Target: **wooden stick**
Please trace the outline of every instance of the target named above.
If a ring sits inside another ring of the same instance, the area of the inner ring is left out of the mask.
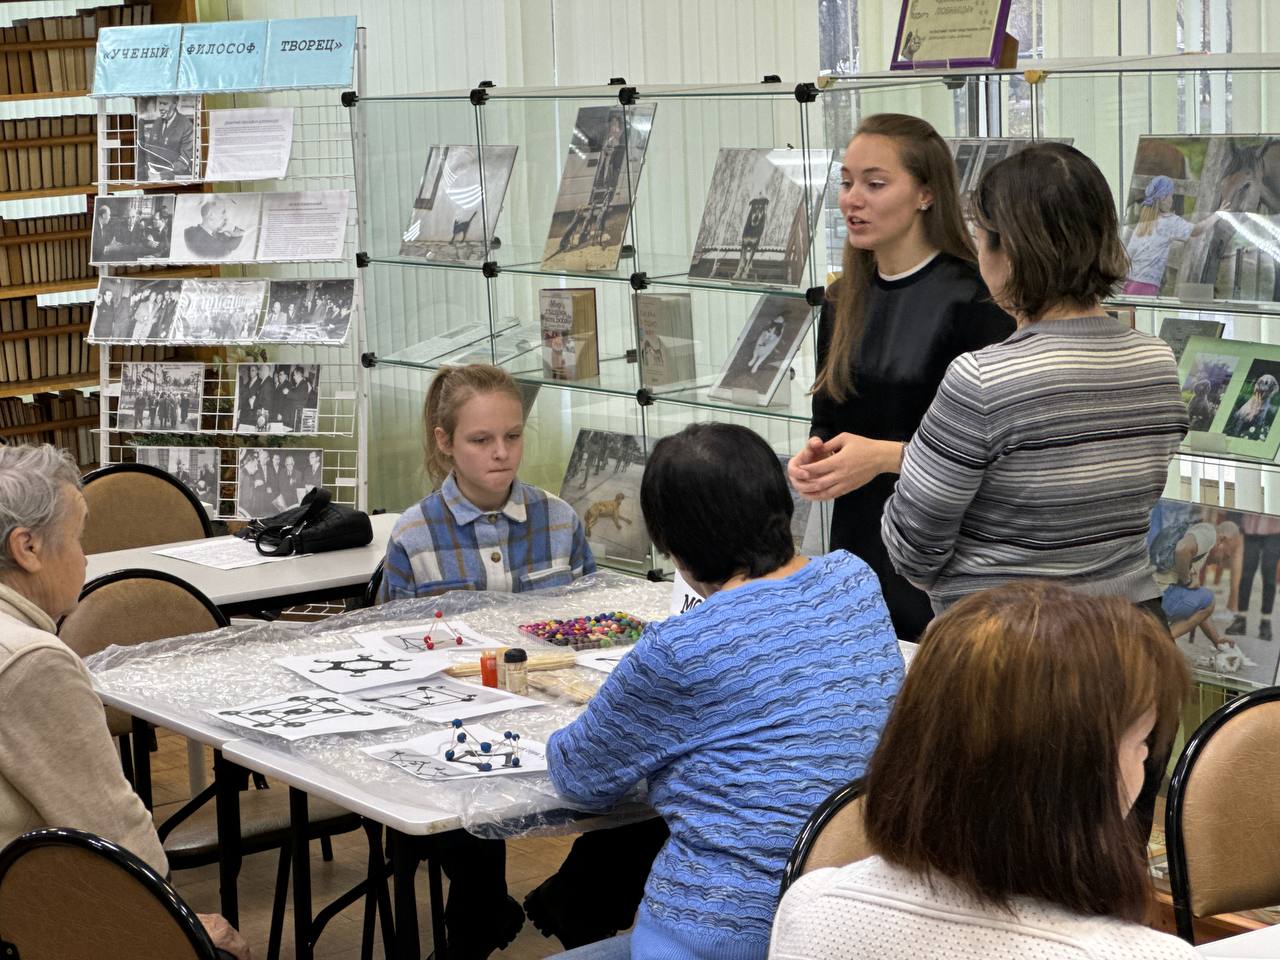
[[[563,652],[530,655],[527,662],[527,670],[532,671],[539,671],[565,669],[576,665],[576,653],[570,648]],[[455,664],[443,671],[453,677],[464,677],[477,676],[481,673],[479,661],[470,661]],[[499,650],[498,655],[500,659],[504,651]]]

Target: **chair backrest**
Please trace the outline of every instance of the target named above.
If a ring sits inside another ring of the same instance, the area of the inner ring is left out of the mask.
[[[380,559],[367,584],[362,600],[361,606],[365,608],[371,607],[378,604],[378,598],[384,574],[385,557]]]
[[[1166,842],[1177,934],[1194,944],[1192,918],[1268,906],[1280,902],[1280,806],[1275,799],[1280,790],[1280,687],[1267,687],[1236,698],[1217,710],[1189,737],[1171,777],[1166,802]]]
[[[178,577],[159,571],[140,569],[125,569],[95,578],[82,589],[77,605],[59,625],[59,638],[81,656],[85,657],[113,644],[122,646],[219,629],[228,625],[228,618],[197,589]]]
[[[82,831],[54,828],[25,833],[0,852],[0,956],[14,956],[24,960],[66,960],[81,957],[117,960],[216,960],[216,950],[195,914],[170,885],[139,858],[111,842]]]
[[[83,492],[89,511],[82,540],[84,551],[90,554],[201,538],[211,535],[211,526],[205,509],[186,486],[162,470],[145,464],[110,464],[83,477]]]
[[[800,876],[815,869],[847,865],[872,856],[874,852],[870,847],[866,838],[863,822],[863,799],[864,781],[860,778],[832,792],[811,815],[800,832],[784,869],[780,894],[784,894],[791,884]]]
[[[113,644],[123,646],[214,630],[228,625],[228,618],[197,589],[179,578],[165,572],[141,569],[125,569],[95,578],[83,587],[77,605],[58,625],[58,636],[83,659]],[[107,725],[113,737],[128,734],[132,728],[132,718],[113,707],[106,707]]]

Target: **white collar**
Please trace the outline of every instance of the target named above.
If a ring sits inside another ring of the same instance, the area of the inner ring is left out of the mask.
[[[891,282],[901,280],[909,277],[923,269],[937,257],[940,251],[935,251],[918,264],[903,272],[892,275],[886,275],[885,273],[878,271],[879,276],[882,280]]]

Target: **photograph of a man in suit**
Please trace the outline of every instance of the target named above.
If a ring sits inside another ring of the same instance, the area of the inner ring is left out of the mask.
[[[191,252],[203,258],[219,259],[227,256],[239,246],[244,236],[244,230],[232,224],[226,202],[218,197],[205,202],[200,206],[201,222],[185,229],[183,234],[186,245]]]
[[[138,181],[175,181],[195,179],[198,168],[194,123],[192,116],[200,104],[197,97],[158,96],[154,98],[141,98],[139,103],[136,170],[135,176]]]

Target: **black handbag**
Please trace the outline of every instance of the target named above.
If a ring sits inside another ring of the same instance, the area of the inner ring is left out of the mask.
[[[368,515],[362,511],[332,502],[331,492],[322,487],[315,487],[306,494],[299,505],[268,518],[251,520],[237,536],[253,540],[259,553],[268,556],[314,553],[368,545],[373,539],[372,526]]]

